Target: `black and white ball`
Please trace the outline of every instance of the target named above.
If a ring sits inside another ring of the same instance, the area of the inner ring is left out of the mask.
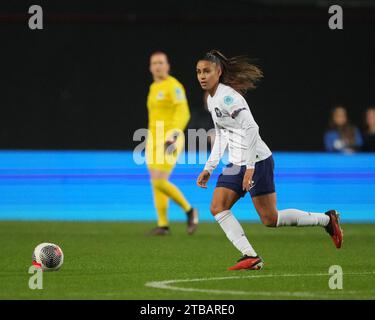
[[[32,263],[35,267],[40,268],[44,271],[56,271],[60,269],[63,263],[64,257],[63,252],[59,246],[55,244],[51,243],[42,243],[35,247],[32,257]]]

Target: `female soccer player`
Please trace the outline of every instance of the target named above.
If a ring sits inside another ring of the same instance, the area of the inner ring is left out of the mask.
[[[231,242],[242,254],[242,258],[228,270],[237,270],[244,269],[257,270],[263,268],[263,261],[250,244],[240,224],[234,216],[231,210],[236,201],[250,191],[253,203],[264,225],[270,227],[293,226],[323,226],[332,238],[337,248],[341,247],[343,235],[339,225],[339,214],[334,210],[330,210],[325,213],[313,213],[294,209],[278,210],[276,206],[276,197],[274,179],[274,162],[271,151],[259,135],[258,128],[247,103],[243,96],[247,90],[255,88],[262,75],[261,69],[249,63],[245,57],[239,57],[227,58],[218,51],[212,50],[199,60],[196,67],[197,77],[201,87],[209,93],[207,100],[208,108],[212,116],[216,132],[216,138],[209,158],[202,172],[197,179],[197,185],[203,188],[207,188],[207,183],[213,171],[219,162],[227,146],[229,150],[229,163],[219,177],[214,192],[210,210]]]
[[[150,87],[147,102],[149,121],[149,132],[146,145],[146,153],[147,165],[150,173],[155,205],[158,217],[158,226],[151,231],[151,235],[164,235],[169,234],[169,225],[167,213],[169,198],[176,202],[186,213],[187,217],[187,230],[188,234],[193,234],[197,228],[198,220],[198,213],[185,198],[181,191],[172,183],[168,179],[184,146],[184,136],[183,132],[190,118],[190,114],[184,88],[178,80],[168,74],[170,69],[166,53],[160,52],[154,52],[150,58],[150,68],[154,81]]]

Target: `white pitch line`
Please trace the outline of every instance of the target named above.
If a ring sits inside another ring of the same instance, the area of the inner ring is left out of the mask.
[[[217,281],[223,280],[244,279],[283,277],[299,277],[330,276],[330,274],[324,273],[317,273],[313,274],[276,274],[262,275],[240,276],[217,277],[205,278],[181,279],[147,282],[144,286],[160,289],[164,289],[177,291],[209,293],[218,294],[241,295],[270,296],[279,295],[277,296],[300,297],[326,297],[331,298],[333,294],[327,294],[327,292],[322,293],[302,292],[274,291],[251,291],[229,290],[205,289],[182,287],[175,286],[171,284],[194,282]],[[364,272],[360,273],[345,273],[342,275],[357,275],[361,276],[366,275],[373,275],[375,272]],[[350,291],[344,290],[343,293],[348,294],[354,294],[362,292],[360,291]],[[337,293],[337,291],[333,291],[332,293]]]

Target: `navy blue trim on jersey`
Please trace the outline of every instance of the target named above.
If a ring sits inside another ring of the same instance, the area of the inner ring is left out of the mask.
[[[249,191],[252,197],[273,193],[275,192],[274,173],[274,160],[271,154],[271,156],[264,160],[255,163],[255,169],[253,177],[253,186]],[[224,168],[223,173],[219,175],[217,182],[216,187],[224,187],[232,190],[236,192],[240,197],[244,197],[246,193],[242,188],[243,179],[246,169],[245,165],[241,166],[235,165],[231,163]]]

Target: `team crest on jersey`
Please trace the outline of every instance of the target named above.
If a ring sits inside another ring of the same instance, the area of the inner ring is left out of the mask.
[[[233,97],[229,96],[225,96],[224,98],[224,102],[226,105],[230,105],[232,104],[234,100]]]
[[[222,113],[218,107],[217,107],[214,109],[217,116],[218,117],[222,117]]]
[[[157,94],[156,99],[158,100],[162,100],[164,98],[164,94],[163,91],[159,91]]]

